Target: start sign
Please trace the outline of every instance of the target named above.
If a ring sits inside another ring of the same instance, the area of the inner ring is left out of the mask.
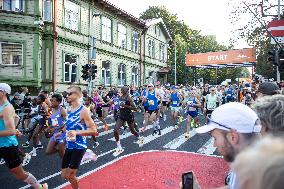
[[[275,40],[279,43],[284,43],[284,21],[283,19],[281,20],[272,20],[267,26],[268,31],[270,32],[273,37],[274,35],[275,41],[272,37],[271,40],[271,44],[276,44]]]

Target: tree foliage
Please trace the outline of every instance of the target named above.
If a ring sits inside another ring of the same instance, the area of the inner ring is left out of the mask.
[[[169,12],[164,6],[151,6],[140,15],[140,19],[146,20],[156,18],[162,18],[176,46],[177,66],[177,83],[182,84],[193,83],[194,77],[199,78],[204,78],[204,81],[209,82],[212,84],[219,83],[226,79],[230,79],[234,80],[235,78],[240,76],[240,72],[245,69],[241,68],[236,69],[228,68],[218,69],[216,74],[216,69],[200,69],[194,74],[193,70],[185,65],[185,57],[186,51],[193,53],[197,53],[214,52],[219,51],[228,50],[228,47],[219,44],[216,40],[214,36],[202,35],[200,31],[191,29],[188,25],[178,19],[177,15]],[[169,58],[169,62],[172,69],[174,69],[174,46],[172,45],[168,50]],[[169,75],[169,82],[174,84],[174,71]]]

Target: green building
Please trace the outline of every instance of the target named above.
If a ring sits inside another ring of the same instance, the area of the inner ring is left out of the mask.
[[[28,86],[31,90],[35,90],[39,88],[61,92],[72,84],[79,85],[84,85],[88,84],[81,78],[81,74],[82,65],[90,63],[96,64],[98,68],[97,76],[93,81],[93,85],[118,86],[127,85],[138,86],[142,85],[146,82],[155,82],[159,80],[163,83],[166,82],[167,73],[169,70],[167,62],[167,50],[168,44],[171,39],[166,27],[161,19],[149,20],[144,21],[139,19],[124,11],[107,1],[99,0],[0,0],[0,81],[9,83],[15,88],[23,86]]]

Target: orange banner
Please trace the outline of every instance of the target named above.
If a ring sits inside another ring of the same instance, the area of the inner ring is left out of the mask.
[[[247,48],[247,49],[234,50],[215,52],[204,53],[194,54],[186,54],[186,65],[189,66],[207,65],[218,64],[230,64],[239,63],[252,62],[256,62],[256,58],[255,49],[251,48]]]

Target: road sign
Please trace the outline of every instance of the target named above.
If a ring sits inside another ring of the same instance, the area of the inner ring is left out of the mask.
[[[276,41],[281,44],[283,44],[284,42],[284,36],[282,37],[275,37]],[[271,39],[271,44],[276,44],[275,40],[272,38]]]
[[[284,19],[280,20],[273,20],[267,25],[268,31],[270,31],[271,34],[275,37],[283,37],[284,35]]]

